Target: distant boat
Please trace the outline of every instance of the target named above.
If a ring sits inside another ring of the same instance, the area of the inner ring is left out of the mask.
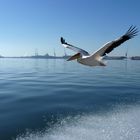
[[[129,59],[133,60],[140,60],[140,56],[134,56]]]
[[[125,56],[106,56],[102,59],[107,60],[122,60],[128,58]]]

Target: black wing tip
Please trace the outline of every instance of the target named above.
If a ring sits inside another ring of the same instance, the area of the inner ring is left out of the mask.
[[[137,27],[133,25],[131,25],[127,31],[125,35],[126,37],[127,35],[128,39],[130,39],[136,36],[137,36],[139,31]]]
[[[62,36],[60,39],[60,40],[62,44],[65,44],[65,40]]]

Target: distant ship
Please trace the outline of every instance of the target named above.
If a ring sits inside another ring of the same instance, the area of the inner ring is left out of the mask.
[[[133,56],[129,58],[132,60],[140,60],[140,56]]]
[[[128,48],[125,54],[125,56],[106,56],[102,59],[109,60],[120,60],[127,59],[129,57],[127,56]]]
[[[102,59],[109,60],[122,60],[128,58],[125,56],[106,56]]]

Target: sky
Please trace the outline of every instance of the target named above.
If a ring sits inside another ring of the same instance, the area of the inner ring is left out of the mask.
[[[66,41],[91,53],[95,51],[107,42],[116,39],[125,33],[131,25],[136,25],[140,30],[140,15],[139,17],[140,9],[140,0],[0,0],[0,55],[5,56],[25,56],[34,55],[36,50],[37,50],[39,54],[43,55],[47,53],[53,55],[55,50],[57,56],[64,55],[64,49],[60,42],[60,36],[64,37]],[[124,55],[128,49],[128,56],[140,55],[140,34],[133,39],[126,42],[109,54],[111,55]],[[72,50],[66,50],[67,54],[73,54]]]

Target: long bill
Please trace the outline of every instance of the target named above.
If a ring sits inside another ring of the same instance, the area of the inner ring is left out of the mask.
[[[81,57],[81,54],[79,53],[76,54],[70,57],[67,61],[69,61],[77,59]]]

